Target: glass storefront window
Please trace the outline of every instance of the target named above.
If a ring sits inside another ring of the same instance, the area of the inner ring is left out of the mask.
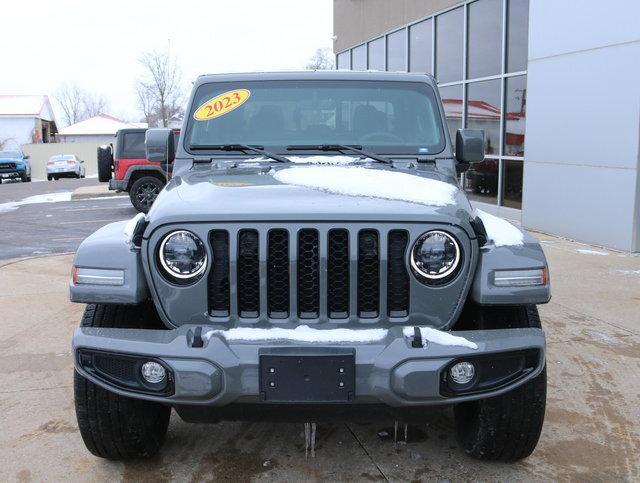
[[[466,127],[476,129],[482,129],[485,133],[485,151],[487,155],[499,155],[500,141],[499,143],[500,127],[500,79],[469,83],[467,89],[467,104]]]
[[[430,19],[411,26],[409,30],[409,70],[412,72],[421,72],[432,73],[432,20]]]
[[[406,71],[406,33],[404,29],[390,34],[387,37],[387,71]]]
[[[525,134],[526,108],[526,75],[513,77],[505,79],[505,125],[503,154],[506,156],[524,156]]]
[[[337,56],[337,69],[349,69],[351,68],[350,61],[350,51],[344,51],[346,52],[339,53]]]
[[[469,199],[492,204],[497,204],[499,159],[485,158],[482,162],[472,164],[470,168],[464,173],[464,189]]]
[[[361,45],[352,49],[351,65],[351,69],[355,71],[363,71],[367,69],[366,49],[366,45]]]
[[[470,79],[490,76],[500,74],[502,67],[502,0],[480,0],[469,5],[468,18],[468,37],[467,46],[468,63],[467,78]]]
[[[528,52],[528,22],[529,0],[509,0],[507,6],[507,49],[506,68],[507,72],[517,72],[527,70]]]
[[[384,36],[368,43],[368,69],[375,70],[384,71],[385,67]]]
[[[502,205],[508,207],[522,209],[522,196],[523,174],[523,161],[513,160],[503,160],[502,195]]]
[[[444,108],[448,128],[453,144],[455,147],[456,131],[462,127],[463,87],[462,85],[452,85],[454,86],[440,87],[439,89]]]
[[[458,8],[436,17],[436,76],[439,83],[444,83],[462,80],[463,70],[464,20],[464,15],[463,8]]]

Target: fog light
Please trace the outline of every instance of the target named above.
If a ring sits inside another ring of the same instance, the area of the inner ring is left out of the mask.
[[[166,376],[166,372],[163,366],[159,363],[150,361],[143,364],[141,369],[141,373],[144,379],[148,382],[152,384],[156,384],[162,382]]]
[[[450,375],[452,380],[456,383],[461,385],[468,384],[474,377],[475,373],[475,369],[473,364],[469,362],[460,362],[452,366],[450,370]]]

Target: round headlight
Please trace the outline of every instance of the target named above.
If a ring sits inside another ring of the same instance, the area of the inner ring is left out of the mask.
[[[159,254],[160,263],[166,272],[171,276],[182,280],[194,278],[203,273],[207,265],[207,255],[205,247],[202,241],[194,234],[185,230],[179,230],[171,233],[166,236],[160,245]]]
[[[442,282],[455,273],[460,263],[461,253],[459,245],[457,241],[453,236],[446,232],[438,230],[434,230],[425,233],[418,238],[413,247],[411,254],[411,264],[412,268],[417,275],[429,282]]]

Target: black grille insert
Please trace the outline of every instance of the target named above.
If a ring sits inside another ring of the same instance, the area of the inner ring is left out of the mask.
[[[358,278],[357,282],[358,314],[360,318],[373,318],[378,317],[379,313],[379,245],[378,232],[374,230],[360,230],[358,240]]]
[[[215,317],[226,317],[230,315],[230,286],[229,275],[230,271],[229,264],[229,235],[227,231],[221,230],[215,230],[210,232],[209,238],[212,255],[212,267],[209,275],[208,292],[209,310],[211,315]]]
[[[259,238],[257,230],[241,230],[238,235],[237,283],[238,297],[238,309],[240,317],[251,318],[259,317],[260,295],[259,285],[260,281],[259,272]]]
[[[298,316],[304,319],[315,318],[319,317],[319,235],[317,230],[313,229],[304,229],[299,231],[298,236],[297,284],[297,288]]]
[[[349,274],[350,270],[349,237],[349,232],[345,229],[331,229],[328,235],[327,285],[327,306],[329,318],[340,319],[347,318],[349,314],[350,282]]]
[[[289,252],[289,234],[287,230],[283,229],[274,229],[269,231],[268,235],[267,272],[267,283],[268,315],[270,318],[279,319],[287,318],[289,314],[290,297]]]
[[[389,317],[404,317],[408,315],[409,311],[409,295],[410,287],[409,276],[405,261],[405,254],[408,242],[408,235],[406,231],[402,230],[391,230],[388,236],[388,259],[387,282],[387,304]]]

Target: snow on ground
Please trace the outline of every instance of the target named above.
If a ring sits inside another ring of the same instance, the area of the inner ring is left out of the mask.
[[[503,219],[480,210],[476,209],[476,214],[481,218],[487,233],[489,239],[493,242],[496,247],[503,246],[521,246],[524,242],[524,235],[521,230],[516,227],[509,222]]]
[[[72,193],[70,190],[69,192],[60,192],[45,194],[31,196],[22,200],[14,202],[9,202],[0,204],[0,213],[14,210],[23,205],[46,203],[53,203],[70,201]]]
[[[432,342],[444,346],[455,346],[466,347],[472,349],[478,349],[478,345],[462,337],[453,335],[448,332],[442,331],[428,327],[419,327],[421,335],[423,339],[423,347],[427,347],[427,342]],[[403,327],[403,336],[411,338],[414,336],[414,327]]]
[[[329,329],[323,330],[313,329],[306,325],[301,325],[294,329],[274,328],[267,329],[255,328],[233,328],[225,330],[212,330],[207,332],[202,336],[206,340],[215,335],[220,335],[229,341],[262,341],[287,340],[299,342],[336,343],[361,343],[374,342],[382,339],[386,337],[387,333],[387,329],[365,329],[357,330],[341,328],[342,329]]]
[[[610,255],[606,252],[594,250],[586,249],[578,249],[576,250],[578,253],[590,255],[605,256]]]
[[[456,203],[454,198],[458,188],[448,183],[405,173],[370,169],[358,166],[329,166],[323,167],[315,166],[300,168],[290,168],[273,171],[272,176],[282,183],[322,190],[329,193],[404,201],[428,205],[441,206]]]

